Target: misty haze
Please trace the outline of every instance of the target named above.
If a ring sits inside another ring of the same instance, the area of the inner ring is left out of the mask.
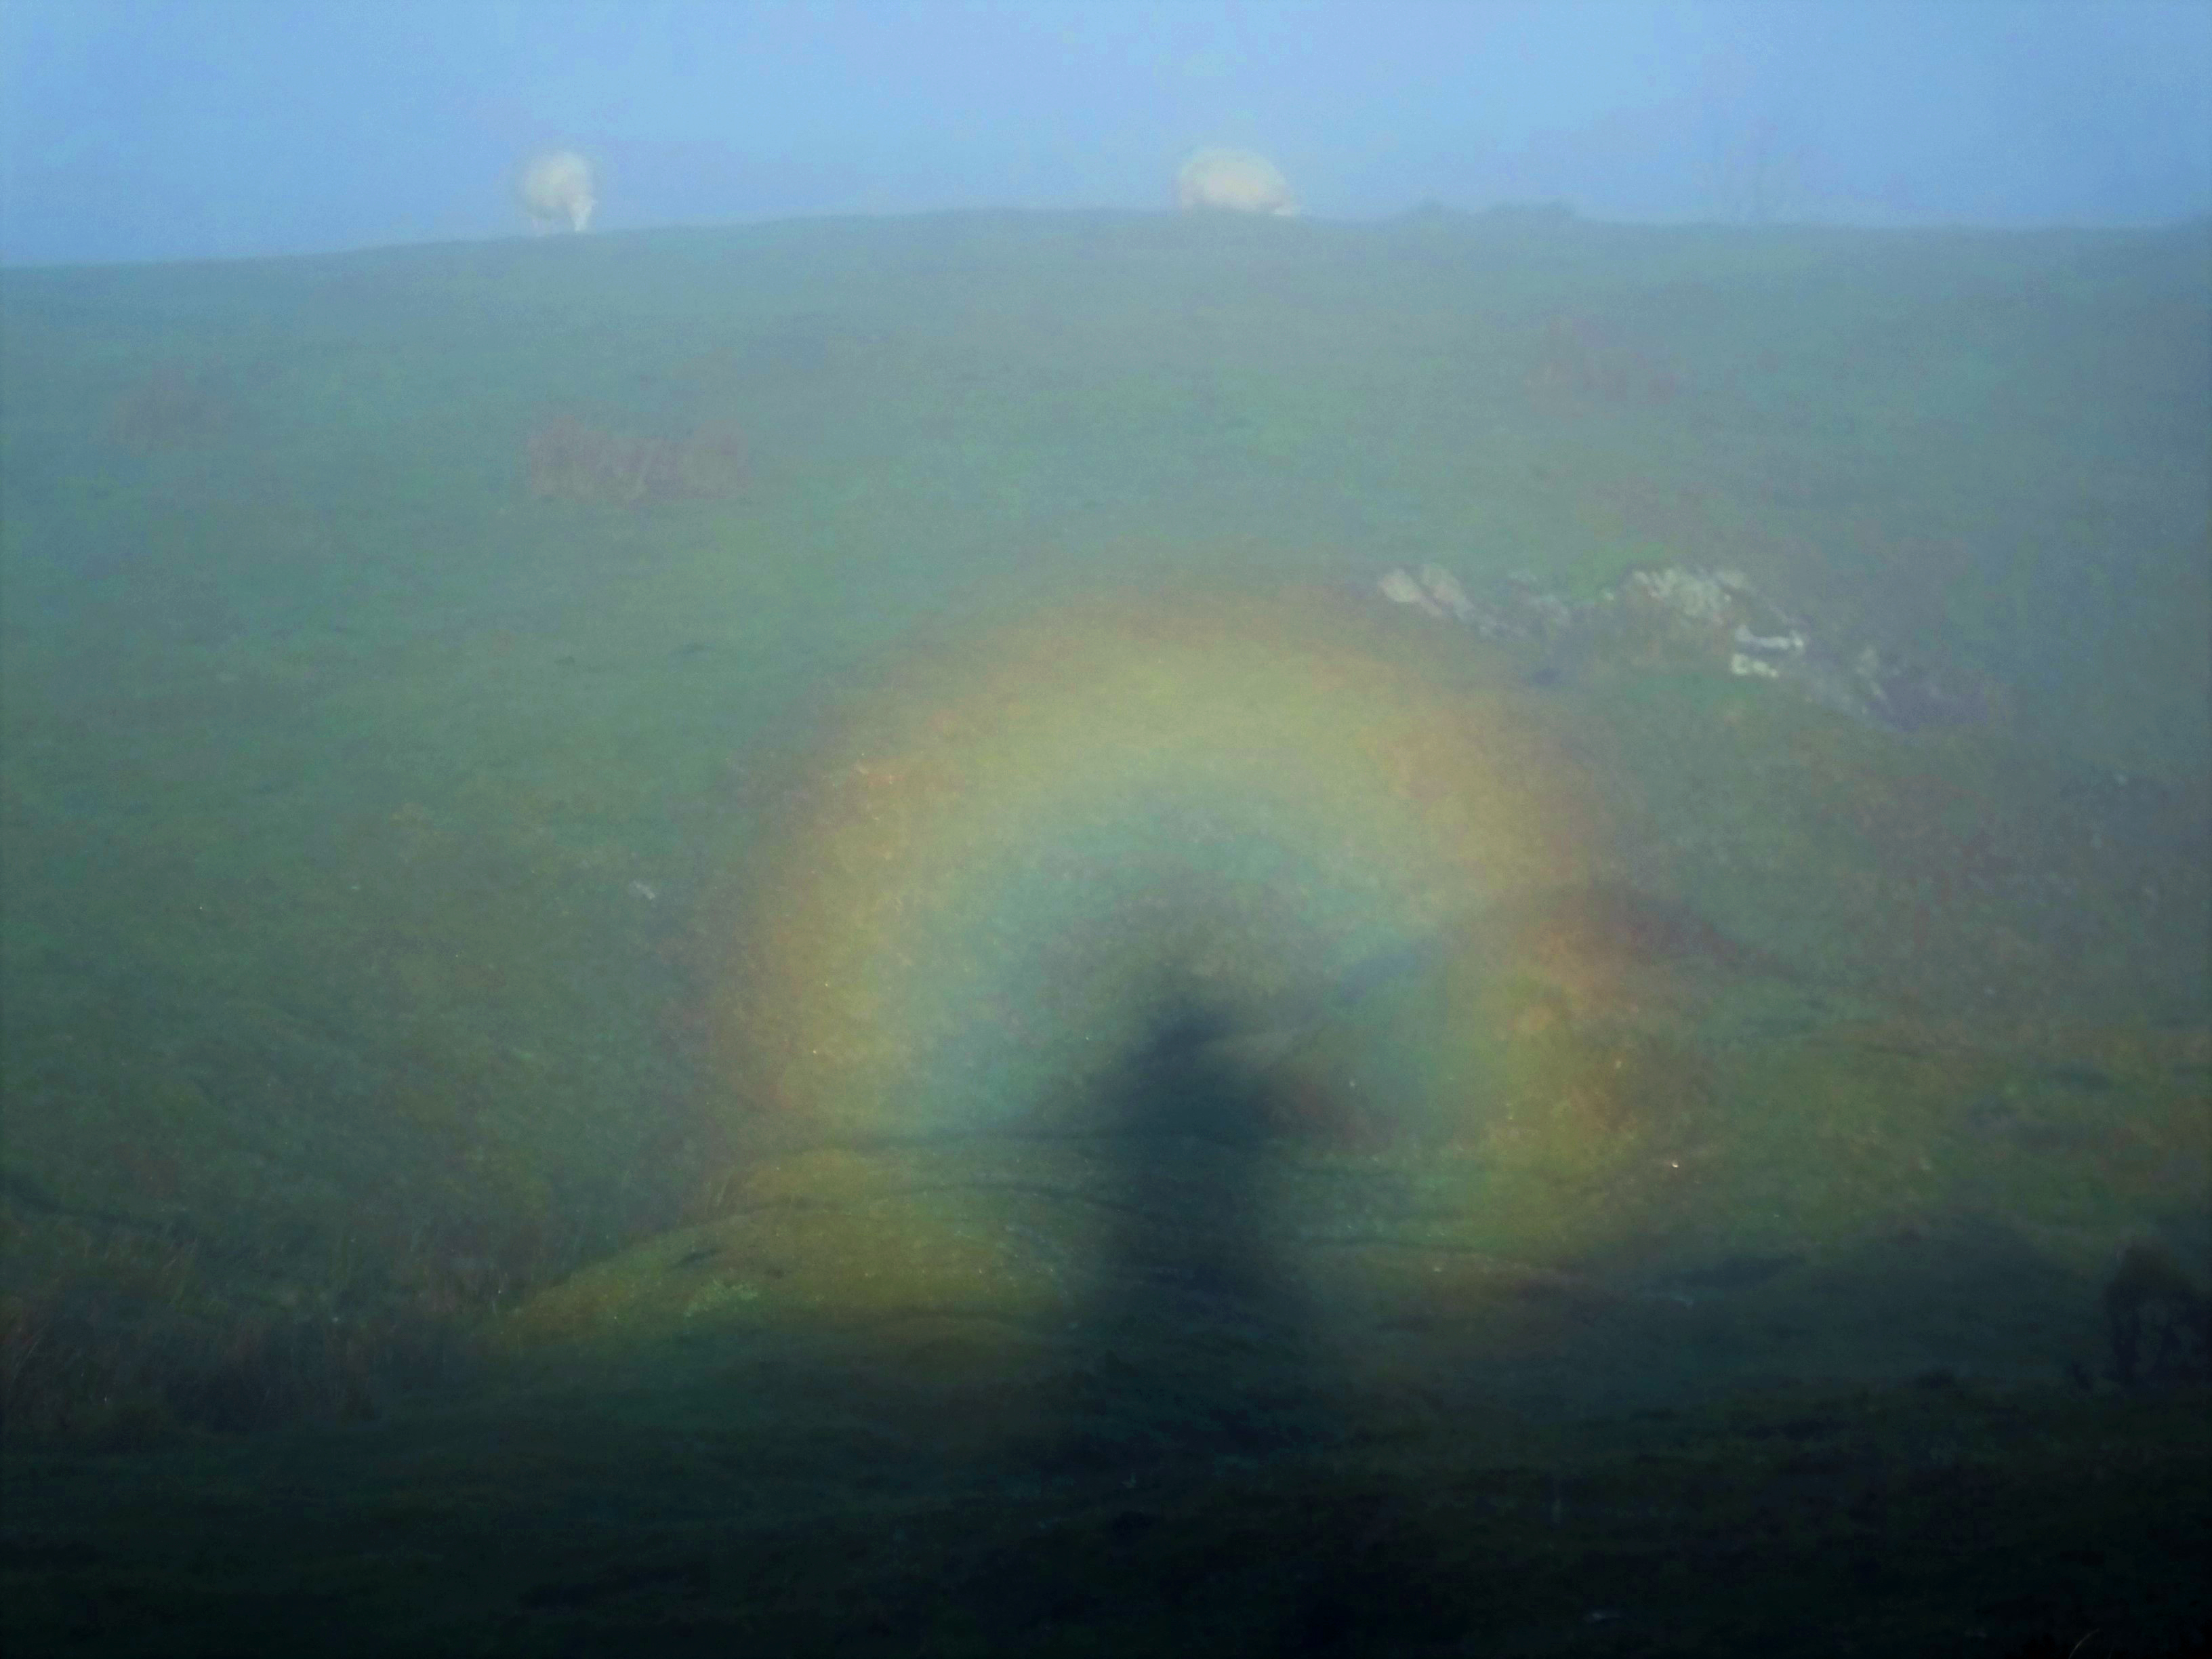
[[[2212,1636],[2212,10],[2198,4],[16,3],[0,18],[0,1635],[21,1653],[2198,1654]]]

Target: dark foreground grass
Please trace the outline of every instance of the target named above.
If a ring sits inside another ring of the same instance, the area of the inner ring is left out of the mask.
[[[438,1412],[354,1429],[195,1444],[156,1455],[74,1461],[18,1455],[7,1466],[4,1633],[12,1653],[2179,1653],[2200,1651],[2212,1614],[2201,1565],[2212,1541],[2212,1420],[2203,1393],[1988,1392],[1940,1376],[1882,1391],[1807,1391],[1565,1425],[1484,1418],[1267,1448],[1226,1430],[1149,1455],[1079,1421],[979,1454],[850,1413],[854,1391],[881,1387],[846,1370],[713,1364],[647,1387],[609,1382],[502,1389]]]

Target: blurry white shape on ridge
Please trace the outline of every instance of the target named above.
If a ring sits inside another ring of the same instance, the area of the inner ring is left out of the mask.
[[[1253,152],[1210,147],[1196,150],[1179,169],[1176,184],[1179,209],[1213,209],[1292,217],[1299,211],[1284,175],[1270,161]]]
[[[537,233],[543,234],[566,221],[573,232],[585,232],[597,204],[592,171],[589,162],[577,152],[563,150],[542,154],[532,158],[525,167],[519,184],[520,198]]]

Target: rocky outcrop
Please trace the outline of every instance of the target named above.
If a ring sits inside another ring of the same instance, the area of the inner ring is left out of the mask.
[[[1975,676],[1915,662],[1880,644],[1835,640],[1761,591],[1742,573],[1730,568],[1675,565],[1638,568],[1592,599],[1574,600],[1516,575],[1474,597],[1443,567],[1429,562],[1415,572],[1397,567],[1377,579],[1376,590],[1384,599],[1465,627],[1484,639],[1534,646],[1540,651],[1537,676],[1552,680],[1607,656],[1650,660],[1654,655],[1708,665],[1739,678],[1767,681],[1855,720],[1899,732],[1982,722],[2002,712],[2000,689]]]

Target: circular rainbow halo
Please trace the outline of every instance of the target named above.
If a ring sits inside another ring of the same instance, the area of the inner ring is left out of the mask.
[[[1598,843],[1592,795],[1535,695],[1468,652],[1466,636],[1319,592],[1266,598],[1185,594],[1104,602],[1029,618],[919,653],[848,708],[751,872],[733,963],[709,1014],[744,1136],[765,1145],[929,1138],[998,1128],[1070,1132],[1096,1127],[1101,1095],[1176,1026],[1233,1034],[1328,1004],[1332,988],[1478,914],[1586,880]]]

